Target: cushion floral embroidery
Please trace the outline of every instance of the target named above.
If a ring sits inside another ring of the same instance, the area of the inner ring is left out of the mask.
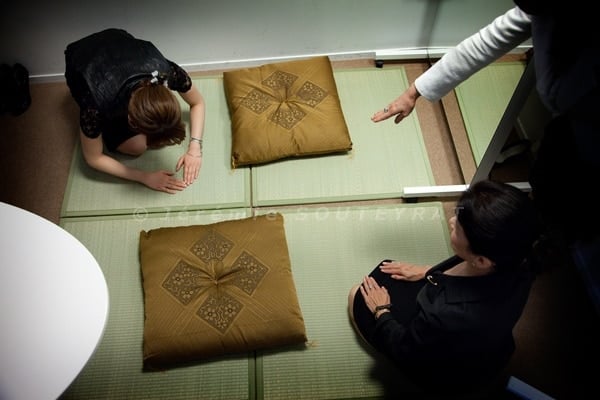
[[[258,164],[290,157],[346,152],[352,149],[350,135],[344,118],[331,64],[327,56],[308,59],[268,64],[257,67],[225,72],[223,76],[226,95],[231,118],[232,130],[232,166]]]
[[[282,215],[270,215],[220,222],[215,224],[155,229],[140,234],[140,253],[143,281],[145,314],[144,331],[144,366],[163,366],[169,363],[187,361],[225,354],[304,342],[306,338],[304,324],[293,281]]]
[[[297,91],[290,94],[293,89],[293,83],[300,77],[283,71],[276,71],[260,83],[271,91],[267,92],[258,89],[254,89],[242,100],[241,104],[257,114],[260,114],[269,109],[272,104],[279,105],[274,110],[269,117],[270,120],[288,130],[292,128],[307,115],[301,108],[298,103],[306,105],[310,107],[316,107],[328,94],[326,90],[321,88],[316,84],[306,80]]]

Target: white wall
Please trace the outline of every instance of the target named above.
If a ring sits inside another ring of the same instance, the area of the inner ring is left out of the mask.
[[[168,58],[190,70],[207,69],[264,62],[270,60],[325,54],[338,57],[373,53],[378,50],[393,49],[421,49],[431,47],[451,47],[514,5],[512,0],[213,0],[145,0],[54,0],[4,0],[9,3],[0,7],[0,62],[10,64],[19,62],[27,67],[32,77],[62,77],[64,70],[64,49],[67,44],[93,32],[110,27],[118,27],[127,30],[135,36],[152,41]]]

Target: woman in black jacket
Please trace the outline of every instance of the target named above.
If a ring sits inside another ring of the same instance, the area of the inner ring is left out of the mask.
[[[490,181],[482,181],[470,186],[459,199],[455,215],[449,220],[451,245],[456,255],[432,267],[387,260],[383,261],[359,284],[353,287],[349,296],[349,311],[353,324],[363,339],[399,366],[409,377],[433,391],[452,392],[465,390],[490,381],[507,363],[515,348],[512,331],[525,306],[534,276],[532,265],[528,257],[539,234],[536,214],[528,196],[516,188],[507,184]]]

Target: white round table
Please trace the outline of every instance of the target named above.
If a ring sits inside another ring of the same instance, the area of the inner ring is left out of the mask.
[[[25,399],[56,399],[76,378],[95,350],[103,334],[108,315],[109,296],[105,278],[95,258],[76,238],[57,225],[31,212],[0,202],[0,400]]]

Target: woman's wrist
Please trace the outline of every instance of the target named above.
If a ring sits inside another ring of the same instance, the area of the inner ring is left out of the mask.
[[[391,303],[389,304],[379,305],[375,307],[374,311],[373,312],[375,319],[377,319],[381,316],[380,315],[386,312],[390,312],[390,309],[392,305]]]
[[[391,311],[388,309],[382,309],[375,312],[374,315],[375,320],[378,320],[382,314],[388,313]]]
[[[191,156],[199,158],[202,157],[203,153],[203,139],[201,138],[197,138],[192,136],[189,141],[188,150],[187,154]]]
[[[413,82],[409,87],[407,90],[408,95],[415,101],[421,96],[421,95],[416,87],[416,84]]]

